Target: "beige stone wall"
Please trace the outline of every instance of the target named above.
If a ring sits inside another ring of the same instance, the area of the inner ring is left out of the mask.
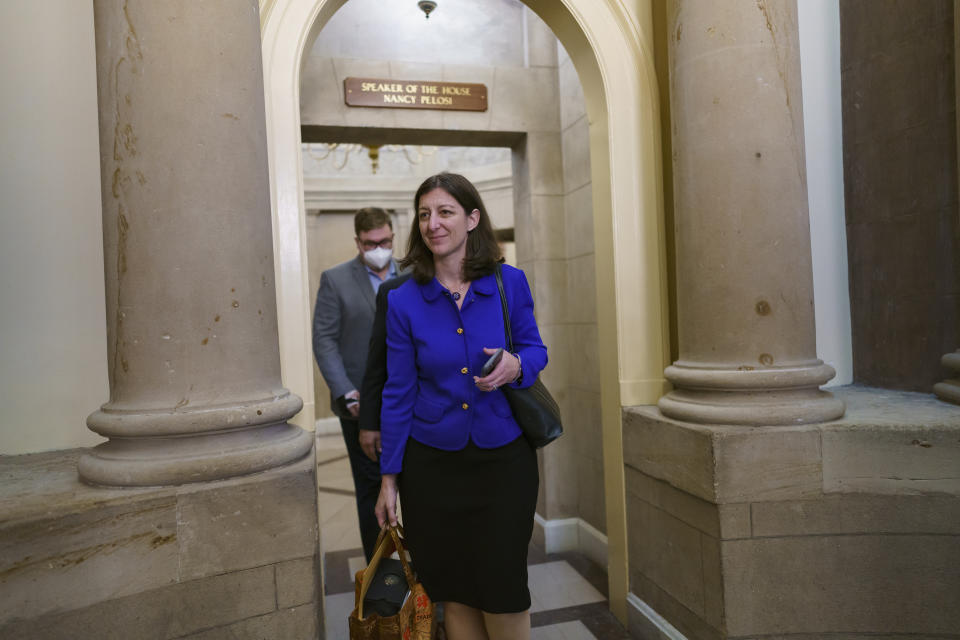
[[[61,0],[39,3],[22,0],[0,3],[0,22],[5,30],[0,42],[0,79],[5,93],[0,105],[0,199],[0,295],[0,404],[5,408],[0,424],[0,452],[10,455],[98,444],[103,440],[84,426],[86,417],[108,399],[103,262],[95,58],[92,4]]]
[[[549,241],[558,243],[553,254],[565,270],[566,305],[556,327],[560,337],[554,341],[554,353],[567,368],[566,397],[562,409],[569,432],[566,440],[557,445],[562,459],[557,461],[558,472],[554,482],[567,487],[571,494],[571,511],[602,533],[606,530],[600,423],[600,401],[593,231],[592,191],[588,137],[588,125],[582,89],[571,60],[563,49],[558,49],[562,157],[563,161],[563,237],[551,237]],[[565,474],[562,469],[577,469],[576,474]]]
[[[823,637],[825,633],[860,639],[882,633],[933,637],[960,629],[960,615],[954,605],[960,593],[960,478],[958,433],[960,421],[955,409],[924,395],[841,386],[838,392],[847,403],[847,416],[830,424],[789,427],[702,427],[670,420],[649,407],[625,411],[625,453],[628,493],[630,590],[688,638]],[[658,637],[648,621],[634,613],[630,628],[637,638]]]

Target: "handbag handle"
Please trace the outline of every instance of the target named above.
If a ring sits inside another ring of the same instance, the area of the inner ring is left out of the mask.
[[[388,534],[389,529],[391,525],[385,524],[381,529],[378,535],[378,537],[374,545],[375,550],[380,546],[384,539]],[[406,536],[402,525],[399,522],[396,526],[402,539]]]
[[[504,324],[505,335],[509,352],[514,354],[514,348],[510,323],[510,318],[508,306],[506,300],[501,273],[501,264],[496,262],[495,269],[495,275],[500,299],[502,307],[502,313]]]
[[[382,558],[389,553],[387,549],[392,545],[398,554],[407,580],[408,586],[412,586],[415,582],[414,576],[407,560],[401,537],[404,532],[399,524],[395,526],[391,525],[385,526],[379,534],[375,552],[362,577],[361,590],[356,603],[358,614],[358,619],[363,620],[363,603],[377,569]]]

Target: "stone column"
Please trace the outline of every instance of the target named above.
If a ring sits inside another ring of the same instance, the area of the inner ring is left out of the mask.
[[[87,419],[90,429],[110,439],[81,458],[78,472],[86,482],[110,485],[158,485],[210,480],[259,471],[299,459],[311,450],[313,435],[285,422],[301,408],[302,400],[282,387],[280,380],[260,38],[257,0],[168,0],[95,0],[110,398],[106,404]]]
[[[813,292],[805,165],[796,0],[714,3],[704,0],[676,0],[670,27],[671,81],[677,258],[679,359],[664,372],[676,388],[659,401],[660,410],[671,418],[700,423],[770,425],[826,421],[843,415],[844,403],[818,388],[836,373],[816,357]]]

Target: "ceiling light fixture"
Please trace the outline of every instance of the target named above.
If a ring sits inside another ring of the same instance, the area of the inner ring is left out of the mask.
[[[426,19],[428,19],[431,12],[437,8],[437,2],[430,0],[419,0],[418,6],[425,14]]]

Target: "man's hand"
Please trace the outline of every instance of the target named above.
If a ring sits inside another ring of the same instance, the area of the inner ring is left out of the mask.
[[[355,389],[344,395],[347,410],[348,410],[353,418],[357,418],[359,414],[359,392]]]
[[[382,451],[381,444],[381,435],[380,431],[359,429],[359,444],[365,455],[373,461],[377,462],[377,455]]]

